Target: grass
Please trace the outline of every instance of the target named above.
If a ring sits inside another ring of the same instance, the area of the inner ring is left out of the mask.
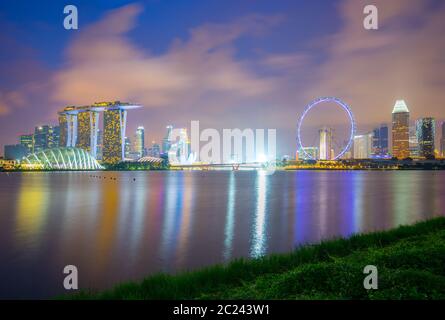
[[[74,295],[63,296],[62,299],[445,299],[445,218],[441,217],[409,226],[402,226],[393,230],[353,236],[347,239],[340,239],[328,241],[315,245],[299,247],[293,252],[286,254],[278,254],[251,260],[236,260],[225,266],[218,265],[195,271],[181,273],[176,275],[158,274],[149,277],[138,283],[124,283],[104,292],[82,291]],[[378,290],[364,290],[363,285],[364,276],[363,268],[367,265],[375,265],[378,269]]]

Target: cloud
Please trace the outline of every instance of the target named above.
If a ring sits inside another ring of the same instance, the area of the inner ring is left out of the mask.
[[[164,54],[153,55],[132,43],[126,38],[126,34],[135,26],[137,17],[143,9],[138,5],[129,5],[108,13],[102,20],[85,29],[67,50],[67,65],[55,75],[53,83],[55,87],[52,97],[59,104],[82,104],[100,100],[131,100],[142,104],[146,107],[173,108],[170,112],[181,111],[176,109],[187,106],[208,108],[212,102],[205,98],[211,95],[213,100],[232,100],[264,96],[279,86],[273,77],[259,77],[245,62],[236,60],[234,56],[233,41],[247,35],[259,35],[278,22],[280,17],[272,16],[250,15],[226,24],[206,24],[190,30],[189,36],[186,40],[175,39],[168,50]]]
[[[337,33],[326,38],[328,56],[324,63],[320,65],[315,74],[314,81],[308,87],[307,96],[335,95],[349,102],[356,113],[363,130],[368,126],[385,120],[389,123],[393,102],[399,98],[406,99],[413,117],[428,116],[442,117],[444,109],[437,108],[445,98],[445,74],[441,72],[443,68],[445,47],[445,21],[443,17],[445,8],[443,4],[433,7],[434,1],[395,0],[391,1],[373,1],[379,10],[379,31],[368,31],[362,28],[364,1],[349,0],[342,3],[339,7],[340,13],[344,20],[343,26]]]

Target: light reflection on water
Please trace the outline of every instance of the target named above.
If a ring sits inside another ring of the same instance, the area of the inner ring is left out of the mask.
[[[0,297],[49,297],[62,292],[63,266],[73,264],[79,268],[80,286],[100,289],[110,287],[118,281],[136,280],[155,272],[175,272],[228,261],[238,257],[257,257],[273,252],[286,252],[298,245],[352,233],[383,229],[445,214],[445,172],[415,172],[313,171],[277,172],[272,175],[264,175],[257,172],[211,172],[198,171],[194,172],[151,172],[47,173],[0,174]]]

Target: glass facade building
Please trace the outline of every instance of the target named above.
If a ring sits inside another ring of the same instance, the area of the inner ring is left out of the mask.
[[[354,136],[354,140],[353,155],[354,159],[367,159],[371,158],[372,151],[373,137],[373,133],[369,133],[367,134]]]
[[[389,150],[389,129],[387,125],[383,124],[373,130],[372,153],[372,157],[380,158],[388,156]]]
[[[319,130],[320,143],[319,150],[319,159],[322,160],[330,160],[332,156],[332,129],[325,127]]]
[[[145,131],[143,126],[139,126],[136,131],[135,133],[134,140],[134,152],[138,154],[139,158],[140,158],[146,155],[144,154],[145,146]]]
[[[430,158],[434,158],[435,154],[435,122],[434,118],[429,117],[427,118],[421,118],[416,121],[416,134],[418,143],[419,153],[420,157]]]

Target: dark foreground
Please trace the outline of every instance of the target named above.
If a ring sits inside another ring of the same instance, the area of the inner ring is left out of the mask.
[[[255,260],[237,260],[226,266],[219,265],[193,272],[182,273],[175,275],[158,274],[147,278],[140,283],[123,283],[106,292],[82,292],[76,295],[62,298],[89,299],[445,299],[445,218],[437,218],[410,226],[403,226],[393,230],[362,235],[355,235],[348,239],[340,239],[321,243],[317,245],[301,247],[289,254],[274,255]],[[364,275],[363,270],[366,265],[375,265],[378,269],[378,290],[365,290],[363,286]]]

